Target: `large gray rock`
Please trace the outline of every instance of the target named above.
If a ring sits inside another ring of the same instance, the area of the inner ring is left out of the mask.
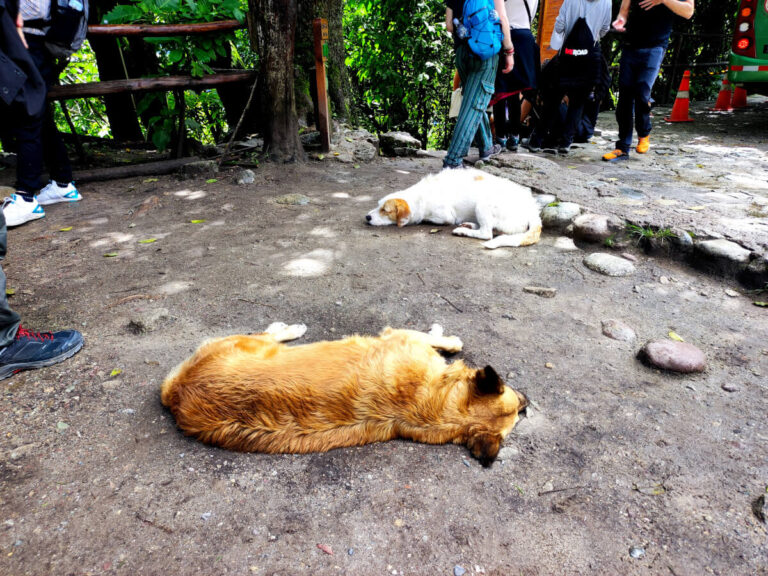
[[[587,256],[583,262],[585,266],[594,271],[608,276],[617,277],[632,275],[635,271],[635,266],[629,260],[604,253],[594,253]]]
[[[693,257],[693,262],[696,267],[707,272],[726,275],[734,275],[746,269],[750,260],[751,252],[734,242],[723,239],[716,239],[698,242],[694,244]]]
[[[706,368],[706,357],[700,349],[690,343],[668,340],[649,341],[640,351],[637,356],[654,367],[676,372],[685,373],[703,372]]]
[[[185,164],[181,169],[181,173],[183,177],[188,179],[197,178],[208,178],[212,177],[218,173],[219,169],[216,161],[210,160],[201,160]]]
[[[404,156],[415,155],[417,150],[421,150],[421,142],[409,134],[404,132],[394,131],[380,135],[379,142],[382,154],[386,156]]]
[[[583,214],[573,219],[573,234],[576,239],[591,242],[603,242],[614,234],[617,230],[616,224],[612,223],[609,216],[596,214]]]
[[[581,212],[581,208],[578,204],[570,202],[562,202],[555,205],[544,207],[541,214],[542,224],[545,229],[562,229],[568,226]]]

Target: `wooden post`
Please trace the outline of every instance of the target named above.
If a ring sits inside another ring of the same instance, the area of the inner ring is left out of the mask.
[[[313,19],[315,67],[315,74],[317,90],[317,112],[316,124],[321,136],[321,148],[324,153],[330,151],[330,140],[331,132],[329,103],[327,89],[327,82],[325,64],[328,54],[328,27],[327,20],[322,18]]]
[[[564,0],[541,0],[539,8],[539,20],[537,40],[540,47],[540,54],[541,62],[551,59],[558,52],[549,48],[549,44],[556,20]]]

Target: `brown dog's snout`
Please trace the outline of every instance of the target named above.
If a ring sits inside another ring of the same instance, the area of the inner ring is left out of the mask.
[[[528,398],[522,393],[516,390],[515,389],[515,393],[519,400],[519,404],[518,413],[524,413],[526,409],[529,404]]]

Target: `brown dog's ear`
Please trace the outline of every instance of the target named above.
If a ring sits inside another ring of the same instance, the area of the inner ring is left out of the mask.
[[[503,393],[505,388],[505,384],[491,366],[486,366],[485,368],[477,370],[475,376],[475,385],[477,393],[481,395],[491,394],[495,395],[499,395]]]
[[[410,208],[408,204],[405,200],[399,198],[394,200],[396,211],[396,222],[398,227],[403,227],[409,222],[411,214]]]
[[[496,458],[501,447],[502,437],[500,434],[495,434],[484,432],[471,436],[467,442],[467,446],[473,456],[485,467],[490,467]]]

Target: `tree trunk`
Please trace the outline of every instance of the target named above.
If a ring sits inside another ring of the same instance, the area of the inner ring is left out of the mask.
[[[335,117],[349,119],[350,106],[349,97],[351,86],[345,63],[346,54],[344,45],[343,14],[344,4],[343,0],[298,0],[299,23],[297,31],[296,54],[297,75],[308,83],[313,76],[311,70],[314,66],[314,46],[312,20],[316,18],[324,18],[328,21],[329,35],[328,44],[329,52],[326,67],[329,95]],[[297,93],[297,98],[302,97]]]
[[[265,113],[263,134],[265,147],[271,159],[284,162],[295,162],[304,160],[304,153],[298,134],[298,121],[295,104],[294,85],[294,45],[297,21],[297,0],[249,0],[249,10],[252,16],[251,39],[259,55],[260,70],[259,79],[261,102],[260,110]]]
[[[143,135],[136,114],[127,112],[135,110],[131,94],[123,94],[105,97],[104,101],[112,135],[115,140],[132,141],[143,140]],[[93,37],[88,39],[95,54],[100,80],[108,80],[125,79],[125,74],[121,57],[116,38],[102,37]],[[104,15],[115,6],[116,1],[110,0],[99,0],[90,4],[90,24],[98,24]]]

